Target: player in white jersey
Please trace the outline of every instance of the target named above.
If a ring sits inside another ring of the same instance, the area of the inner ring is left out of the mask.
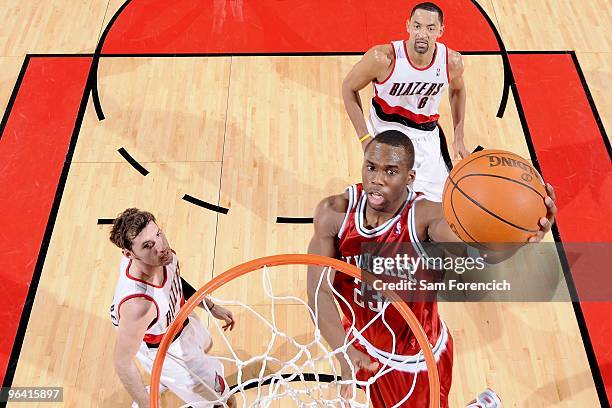
[[[461,54],[447,48],[444,44],[437,42],[444,30],[442,9],[432,3],[422,3],[414,6],[407,24],[409,39],[372,47],[353,68],[343,82],[342,94],[347,112],[364,149],[374,136],[386,130],[398,130],[410,137],[415,149],[415,165],[416,178],[413,187],[415,191],[422,192],[429,201],[441,201],[443,186],[449,171],[441,150],[446,151],[446,143],[437,123],[439,116],[438,110],[444,91],[448,87],[453,121],[455,158],[463,158],[469,154],[463,141],[466,92],[463,79],[463,66]],[[372,82],[375,94],[367,123],[364,117],[359,91]]]
[[[133,407],[149,407],[149,394],[133,361],[135,355],[147,372],[151,372],[157,349],[168,327],[174,320],[186,298],[190,297],[196,291],[180,277],[179,261],[151,213],[133,208],[126,210],[116,218],[109,239],[122,250],[123,256],[120,267],[120,273],[111,308],[111,320],[118,330],[114,358],[116,372],[134,401]],[[219,360],[204,354],[213,346],[210,334],[200,321],[196,314],[192,313],[170,346],[162,370],[160,382],[163,387],[169,389],[188,404],[203,401],[215,401],[227,396],[229,389],[225,381],[223,367]],[[234,323],[232,312],[206,299],[207,307],[213,316],[225,322],[224,329],[233,329]],[[227,406],[235,407],[235,398],[232,394],[226,401]]]

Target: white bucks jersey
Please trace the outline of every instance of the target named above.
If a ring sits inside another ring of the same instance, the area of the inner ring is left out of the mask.
[[[124,302],[130,299],[139,297],[149,300],[156,306],[156,317],[149,326],[142,341],[150,345],[155,345],[159,344],[168,327],[174,320],[181,306],[185,303],[180,276],[180,270],[177,256],[173,251],[173,258],[171,263],[164,267],[162,284],[158,286],[148,283],[133,276],[130,271],[133,262],[124,256],[121,261],[119,278],[110,310],[113,325],[118,326],[121,316],[121,307]]]
[[[430,131],[436,128],[439,115],[439,107],[444,91],[449,84],[448,65],[448,49],[444,44],[436,43],[432,61],[428,66],[421,68],[414,66],[410,60],[405,41],[395,41],[391,43],[395,56],[390,75],[383,82],[373,81],[374,94],[370,114],[376,116],[382,121],[398,123],[405,126],[426,131]]]

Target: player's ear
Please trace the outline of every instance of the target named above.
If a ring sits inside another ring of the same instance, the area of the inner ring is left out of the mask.
[[[126,249],[122,249],[122,254],[126,257],[130,259],[134,259],[134,256],[132,252]]]
[[[444,32],[445,28],[444,24],[442,24],[440,28],[440,32],[439,33],[438,38],[442,37],[442,36]]]
[[[407,180],[406,185],[410,185],[414,182],[415,178],[416,175],[415,170],[411,169],[410,171],[409,169],[407,176]]]

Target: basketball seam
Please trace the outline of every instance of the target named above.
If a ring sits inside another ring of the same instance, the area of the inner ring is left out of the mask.
[[[453,212],[453,214],[459,225],[462,229],[474,243],[481,243],[473,237],[466,229],[461,222],[455,210],[453,200],[453,193],[455,189],[454,187],[451,192],[450,199],[451,208]],[[450,176],[448,177],[451,183],[456,187],[455,183]]]
[[[454,188],[461,192],[465,197],[487,213],[500,221],[505,223],[518,229],[522,231],[535,233],[540,230],[532,230],[521,227],[510,222],[502,218],[496,214],[486,208],[472,198],[468,195],[449,177],[449,181],[453,184]],[[451,197],[451,206],[452,204],[452,195]],[[457,218],[458,222],[460,220]]]
[[[545,196],[544,196],[538,191],[536,189],[529,185],[514,179],[505,176],[497,175],[482,173],[472,173],[467,175],[466,175],[457,180],[457,184],[458,183],[465,178],[467,178],[473,176],[479,176],[490,177],[499,178],[513,182],[522,185],[527,188],[528,188],[537,194],[543,199],[545,199]]]

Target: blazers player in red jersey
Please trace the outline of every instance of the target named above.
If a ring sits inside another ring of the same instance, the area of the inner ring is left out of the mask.
[[[384,243],[389,246],[403,242],[414,248],[416,254],[423,256],[423,242],[459,242],[443,215],[442,205],[412,191],[414,151],[411,141],[400,132],[393,130],[382,132],[366,147],[362,173],[362,184],[351,185],[344,193],[324,198],[317,207],[314,216],[314,232],[308,252],[338,258],[357,265],[365,245]],[[365,380],[384,363],[394,369],[376,380],[370,389],[371,402],[375,408],[389,408],[395,406],[421,408],[429,405],[429,387],[425,364],[419,354],[420,348],[406,322],[392,306],[385,309],[385,320],[390,329],[379,319],[374,319],[382,306],[363,297],[362,282],[339,272],[331,273],[332,290],[325,279],[318,290],[321,268],[311,267],[308,277],[308,294],[310,306],[319,310],[318,326],[323,336],[334,350],[344,345],[347,326],[354,323],[351,335],[358,340],[348,347],[347,354],[357,371],[357,379]],[[434,300],[407,302],[427,335],[437,362],[441,387],[441,407],[447,407],[452,378],[453,340],[450,332],[438,314],[437,304]],[[539,242],[550,229],[556,212],[553,188],[547,184],[548,196],[545,201],[548,208],[548,216],[540,220],[541,230],[528,241]],[[489,389],[477,397],[474,407],[500,407],[499,398]],[[517,248],[508,252],[487,252],[487,262],[492,263],[503,261],[515,252]],[[351,378],[350,366],[343,356],[339,355],[343,378]],[[334,298],[335,290],[350,306],[339,299],[344,321],[339,314]],[[410,398],[402,402],[412,386],[415,374],[417,374],[415,389]],[[350,396],[351,388],[344,384],[340,390],[345,398]],[[375,322],[360,332],[373,318]]]
[[[444,32],[443,11],[435,4],[427,2],[415,5],[405,26],[410,37],[406,40],[394,41],[389,44],[377,45],[368,50],[343,81],[342,94],[347,113],[364,148],[378,134],[386,130],[398,130],[410,137],[415,149],[415,162],[416,178],[414,184],[415,191],[423,192],[430,201],[441,201],[442,190],[448,171],[442,152],[442,146],[446,152],[446,142],[438,126],[439,108],[444,92],[448,87],[454,132],[453,148],[457,159],[469,155],[464,143],[464,126],[466,91],[462,75],[464,69],[461,55],[437,41]],[[359,91],[371,83],[373,84],[374,94],[368,120],[365,120]]]

